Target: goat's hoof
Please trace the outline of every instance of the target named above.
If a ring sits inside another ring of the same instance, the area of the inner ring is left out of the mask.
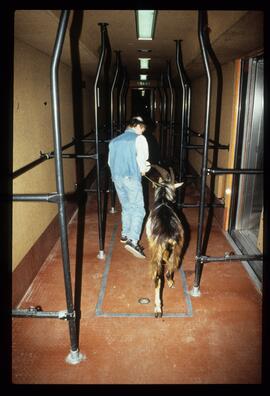
[[[162,312],[155,312],[155,318],[161,318],[162,316]]]
[[[168,281],[168,284],[169,288],[175,288],[174,283],[174,281]]]

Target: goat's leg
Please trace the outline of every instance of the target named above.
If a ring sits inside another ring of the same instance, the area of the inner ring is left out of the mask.
[[[169,270],[167,270],[166,275],[167,283],[170,288],[174,288],[174,279],[173,281],[174,272],[173,272]]]
[[[154,310],[155,314],[155,318],[157,318],[162,317],[161,300],[161,278],[157,275],[155,279],[155,308]]]

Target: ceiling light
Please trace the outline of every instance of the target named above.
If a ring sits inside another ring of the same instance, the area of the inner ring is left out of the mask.
[[[150,58],[138,58],[140,63],[140,69],[149,69],[149,61],[152,59]]]
[[[138,52],[144,52],[145,53],[152,52],[152,50],[150,49],[138,49]]]
[[[145,74],[140,74],[140,80],[143,81],[147,80],[147,77],[149,77]]]
[[[154,36],[154,35],[156,20],[157,11],[155,10],[136,10],[135,13],[136,21],[136,25],[137,39],[140,40],[152,40]]]

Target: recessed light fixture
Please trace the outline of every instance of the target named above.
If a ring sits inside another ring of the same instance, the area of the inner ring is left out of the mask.
[[[145,74],[140,74],[140,80],[142,81],[146,81],[148,76]]]
[[[138,52],[148,53],[153,51],[150,49],[138,49]]]
[[[156,21],[157,10],[137,10],[135,11],[136,25],[137,39],[140,40],[152,40],[154,36]]]
[[[149,69],[149,61],[152,59],[150,58],[138,58],[140,63],[140,69]]]

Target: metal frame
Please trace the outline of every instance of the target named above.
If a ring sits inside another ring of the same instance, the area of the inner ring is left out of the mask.
[[[174,136],[173,126],[174,120],[174,95],[171,78],[171,66],[169,61],[167,61],[166,75],[167,77],[168,84],[170,96],[169,118],[168,129],[169,133],[168,134],[167,148],[168,146],[167,153],[170,162],[174,161],[173,160]]]
[[[207,80],[206,106],[205,111],[204,137],[203,154],[201,172],[201,180],[200,197],[199,214],[197,238],[197,242],[195,262],[195,276],[193,288],[190,292],[192,296],[196,297],[200,296],[200,282],[204,263],[211,262],[218,262],[242,260],[244,261],[263,260],[263,255],[229,255],[225,253],[224,256],[218,257],[210,257],[202,255],[203,246],[203,230],[204,218],[206,178],[207,174],[211,174],[215,175],[220,174],[248,174],[263,173],[263,170],[253,169],[229,169],[207,168],[207,164],[209,144],[209,121],[210,111],[211,89],[211,85],[212,81],[211,76],[208,57],[211,56],[217,73],[221,73],[221,69],[212,49],[208,35],[207,11],[199,11],[198,24],[198,31],[200,46],[202,54],[204,67],[206,72]]]
[[[15,194],[11,196],[13,201],[57,203],[59,220],[62,257],[64,274],[64,279],[67,310],[58,311],[42,311],[39,306],[26,309],[16,309],[12,310],[12,316],[17,317],[56,318],[68,320],[69,328],[71,349],[66,359],[66,363],[76,364],[85,359],[85,355],[79,352],[78,343],[78,338],[76,324],[76,314],[73,302],[73,297],[71,281],[67,225],[66,218],[63,167],[63,158],[89,159],[93,159],[97,161],[97,193],[98,209],[99,243],[100,249],[98,258],[104,259],[104,222],[103,209],[101,203],[100,172],[100,162],[99,143],[109,143],[109,140],[99,138],[98,110],[99,100],[97,87],[99,82],[100,72],[104,62],[105,54],[105,43],[108,51],[109,42],[106,28],[107,23],[100,23],[101,29],[102,50],[101,52],[94,86],[95,104],[95,139],[88,138],[91,132],[83,136],[82,139],[73,139],[73,141],[61,147],[61,132],[60,117],[59,94],[58,73],[60,60],[68,22],[70,11],[64,10],[61,14],[52,57],[51,68],[51,93],[54,146],[54,151],[47,153],[40,152],[40,158],[29,163],[13,173],[12,177],[16,178],[46,160],[54,158],[55,162],[55,172],[57,192],[42,194]],[[83,143],[96,142],[96,154],[63,154],[64,150],[76,144],[78,140]],[[91,172],[83,179],[82,184],[87,179]],[[85,192],[96,191],[89,189],[84,189]],[[78,185],[75,186],[79,189]]]
[[[66,10],[61,12],[53,53],[50,72],[51,76],[51,90],[52,110],[53,132],[54,144],[55,150],[53,154],[55,161],[55,172],[57,191],[56,193],[42,194],[17,194],[12,196],[13,201],[44,201],[57,203],[59,220],[61,246],[63,266],[65,291],[67,310],[56,312],[42,312],[39,307],[26,309],[18,309],[12,310],[12,316],[17,317],[58,318],[68,320],[71,348],[66,360],[67,363],[76,364],[85,359],[85,356],[79,352],[78,343],[78,338],[76,326],[76,315],[73,303],[73,298],[70,269],[67,226],[66,218],[64,185],[62,156],[61,137],[58,76],[59,64],[67,27],[70,11]],[[13,174],[13,178],[18,176],[47,159],[52,158],[52,156],[44,156],[41,152],[41,158],[25,166]],[[70,147],[73,143],[63,147]]]
[[[114,91],[116,84],[117,80],[119,80],[120,51],[115,51],[116,57],[116,62],[115,71],[112,84],[111,86],[110,99],[110,135],[111,139],[113,139],[115,135],[114,110]],[[111,206],[110,213],[116,213],[115,206],[116,193],[115,190],[114,185],[111,178],[110,179],[110,188]]]

